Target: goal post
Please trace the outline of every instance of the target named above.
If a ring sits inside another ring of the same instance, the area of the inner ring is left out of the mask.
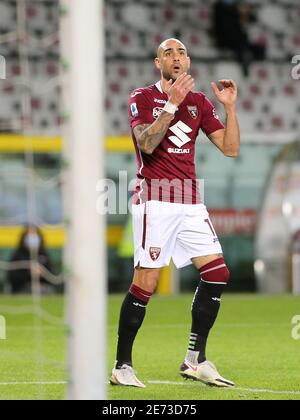
[[[95,400],[106,399],[106,252],[105,219],[96,213],[96,185],[98,180],[104,177],[103,116],[104,39],[103,18],[103,0],[61,0],[61,29],[62,75],[64,114],[68,116],[64,125],[65,156],[67,161],[67,185],[65,189],[66,217],[68,221],[66,263],[70,271],[67,283],[67,302],[68,322],[70,326],[70,335],[68,344],[70,377],[67,398],[74,400]]]

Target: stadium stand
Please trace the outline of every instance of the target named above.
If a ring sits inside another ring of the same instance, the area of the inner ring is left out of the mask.
[[[107,135],[128,134],[128,126],[126,110],[128,93],[134,88],[152,83],[159,76],[153,68],[152,59],[158,44],[167,36],[179,36],[189,48],[193,61],[192,71],[198,82],[198,88],[209,94],[211,79],[217,80],[221,77],[230,77],[236,79],[240,87],[240,96],[239,105],[242,124],[244,132],[296,131],[299,127],[300,103],[300,86],[291,83],[290,72],[286,63],[288,58],[294,55],[300,45],[299,27],[300,23],[300,6],[297,0],[260,1],[256,0],[251,1],[258,17],[257,21],[249,27],[249,35],[252,40],[260,40],[266,44],[268,61],[263,63],[255,63],[251,66],[249,77],[244,77],[238,64],[232,61],[231,53],[217,51],[215,45],[211,25],[213,0],[203,2],[188,0],[176,0],[177,8],[173,7],[174,1],[107,1],[105,10],[107,67],[106,106],[107,113],[106,130]],[[59,92],[56,81],[59,71],[59,54],[58,1],[29,1],[27,8],[27,36],[24,42],[30,56],[30,73],[32,81],[33,130],[38,133],[53,134],[58,133],[60,119]],[[2,94],[5,99],[0,107],[0,128],[18,131],[22,117],[19,95],[23,89],[16,41],[17,37],[16,5],[14,1],[3,0],[0,5],[0,52],[8,58],[8,82],[1,84]],[[275,100],[277,96],[283,96],[284,106],[276,107],[283,102]]]

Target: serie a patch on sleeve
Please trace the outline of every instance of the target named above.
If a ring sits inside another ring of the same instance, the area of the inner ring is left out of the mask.
[[[131,111],[133,118],[137,118],[139,114],[138,110],[137,105],[136,103],[132,103],[130,109],[131,107]]]

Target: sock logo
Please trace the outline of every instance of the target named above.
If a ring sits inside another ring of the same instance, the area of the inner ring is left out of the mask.
[[[133,302],[133,305],[136,306],[143,307],[141,308],[146,308],[146,305],[142,305],[137,302]]]
[[[213,297],[212,300],[217,302],[221,302],[221,299],[216,297]]]

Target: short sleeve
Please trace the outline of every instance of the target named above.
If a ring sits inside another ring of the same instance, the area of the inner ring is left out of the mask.
[[[142,91],[136,90],[130,96],[128,104],[128,108],[130,124],[132,128],[136,127],[137,125],[146,124],[152,124],[154,120],[153,115],[153,109],[149,105],[149,103],[146,97]]]
[[[208,136],[214,132],[225,128],[224,124],[221,122],[219,117],[214,106],[206,96],[204,96],[203,103],[202,107],[203,106],[201,126],[200,126],[203,132]]]

